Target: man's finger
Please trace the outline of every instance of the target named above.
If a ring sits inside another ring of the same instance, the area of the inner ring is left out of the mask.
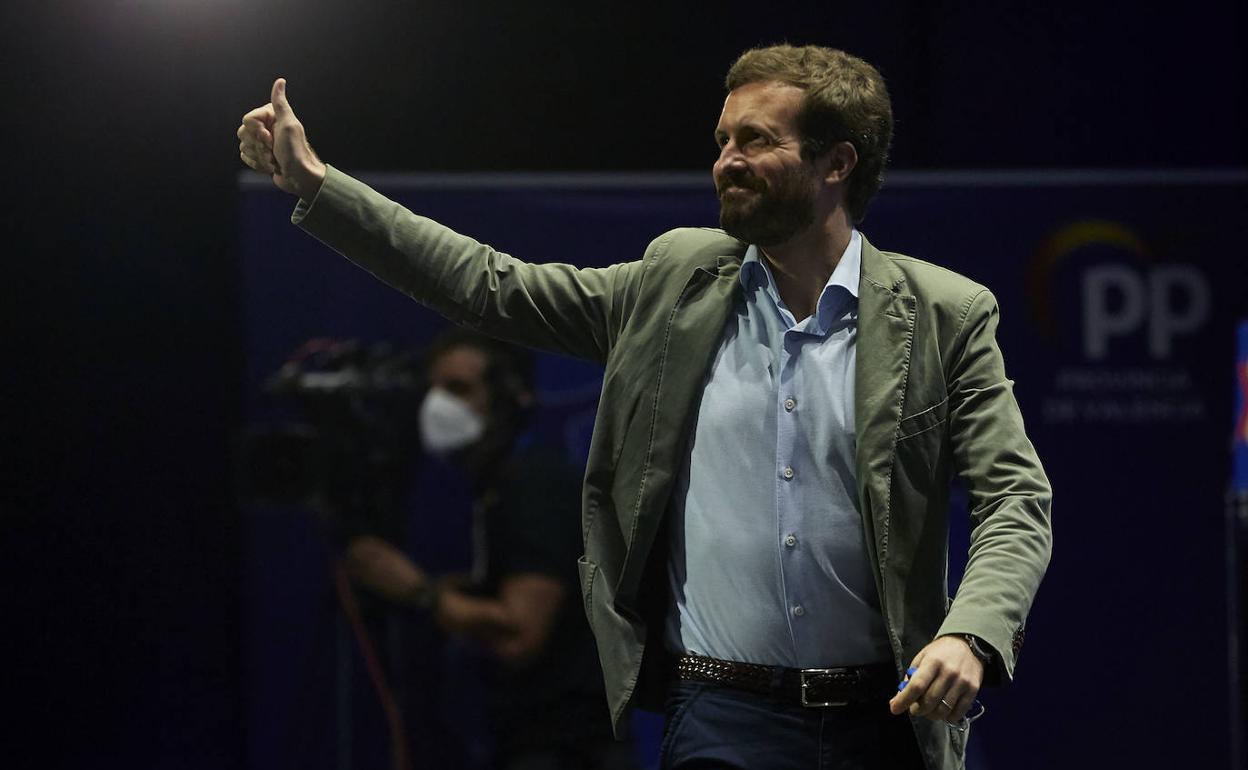
[[[243,144],[250,146],[273,148],[273,135],[267,126],[256,120],[245,119],[243,124],[238,128],[236,135]]]
[[[246,165],[254,169],[265,173],[272,174],[276,172],[277,167],[272,154],[265,150],[259,150],[249,147],[240,147],[240,157]]]
[[[272,175],[276,169],[271,159],[263,156],[256,156],[246,152],[240,151],[239,155],[244,164],[253,169],[260,172]]]
[[[957,702],[958,691],[952,686],[954,682],[948,676],[938,678],[929,685],[920,700],[911,706],[910,713],[915,716],[923,716],[935,719],[946,719],[956,706]]]
[[[284,78],[277,78],[273,85],[271,93],[271,103],[274,109],[275,117],[281,118],[294,114],[286,96],[286,82]]]
[[[916,675],[926,653],[926,648],[918,653],[912,660],[901,683],[898,688],[899,693],[890,700],[890,712],[898,715],[905,712],[911,702],[922,694],[921,688],[916,688],[916,692],[912,693],[912,697],[903,697],[910,688],[912,677]]]
[[[940,698],[935,700],[931,715],[932,718],[950,721],[954,721],[952,717],[955,711],[958,701],[954,696],[952,692],[947,692]]]
[[[947,697],[945,698],[954,706],[950,714],[946,715],[946,719],[951,723],[957,723],[962,721],[973,705],[976,694],[974,691],[969,690],[962,693],[955,703]]]
[[[243,116],[242,122],[244,126],[251,124],[258,124],[267,127],[271,127],[275,119],[275,112],[273,104],[269,103],[248,112]]]
[[[920,699],[926,692],[931,680],[930,674],[924,671],[922,667],[912,667],[907,670],[915,673],[909,674],[909,679],[904,681],[898,693],[890,702],[890,710],[894,715],[903,713]]]
[[[254,168],[265,170],[266,161],[269,161],[268,165],[271,165],[271,160],[273,157],[271,149],[252,141],[242,141],[239,145],[240,156],[249,161],[248,164]]]

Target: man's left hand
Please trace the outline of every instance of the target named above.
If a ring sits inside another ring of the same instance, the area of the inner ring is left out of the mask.
[[[890,702],[890,711],[894,714],[902,714],[908,709],[911,715],[955,723],[961,720],[972,706],[983,680],[984,666],[965,640],[957,636],[944,636],[936,639],[921,650],[914,658],[909,668],[912,672],[905,686]]]

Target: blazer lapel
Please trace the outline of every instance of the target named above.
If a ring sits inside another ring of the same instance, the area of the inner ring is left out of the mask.
[[[877,570],[877,582],[881,581],[879,569],[887,555],[890,506],[890,487],[897,433],[906,392],[915,319],[916,299],[905,291],[905,277],[864,236],[862,248],[855,383],[856,463],[859,496],[869,546],[874,552],[872,561]]]

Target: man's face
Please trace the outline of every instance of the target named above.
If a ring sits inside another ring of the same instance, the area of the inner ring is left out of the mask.
[[[489,419],[491,402],[490,391],[486,378],[488,363],[487,355],[476,348],[468,346],[452,347],[440,355],[432,362],[429,374],[431,386],[440,387],[463,401],[474,411],[484,418]]]
[[[721,205],[720,221],[722,229],[740,240],[762,246],[776,245],[787,241],[812,223],[818,180],[813,167],[801,158],[796,118],[804,92],[797,87],[775,82],[754,82],[737,88],[728,95],[714,135],[721,152],[713,167],[713,175]]]

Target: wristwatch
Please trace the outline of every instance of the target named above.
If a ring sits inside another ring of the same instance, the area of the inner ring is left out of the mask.
[[[963,637],[972,652],[986,668],[992,665],[994,658],[993,653],[982,643],[978,637],[970,634],[964,634]]]

